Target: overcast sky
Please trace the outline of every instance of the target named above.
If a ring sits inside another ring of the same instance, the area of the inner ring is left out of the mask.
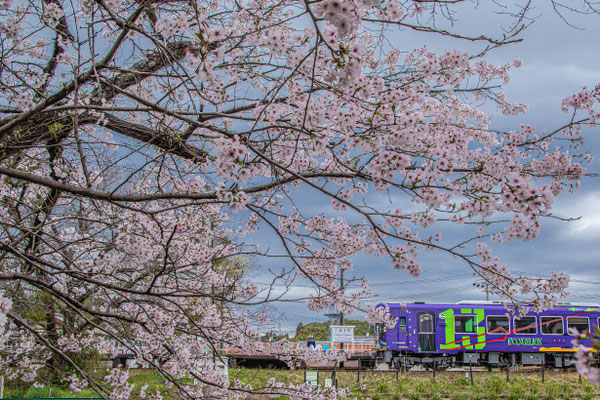
[[[600,81],[600,16],[565,15],[578,29],[569,26],[550,8],[548,2],[536,10],[537,20],[524,34],[524,42],[498,49],[487,57],[490,62],[502,64],[517,58],[523,59],[523,67],[513,71],[511,82],[506,88],[509,100],[529,105],[529,113],[508,118],[494,114],[493,128],[516,129],[522,123],[532,124],[540,130],[556,128],[569,117],[560,111],[560,100],[585,86],[592,87]],[[598,267],[600,251],[600,178],[584,178],[580,190],[573,195],[561,195],[555,202],[555,214],[567,217],[582,217],[577,221],[568,223],[546,219],[539,239],[527,243],[516,241],[497,248],[494,252],[514,270],[530,275],[543,275],[552,270],[568,272],[573,281],[569,290],[571,294],[566,301],[600,303],[600,271]],[[416,279],[409,277],[406,271],[396,271],[384,259],[356,258],[355,274],[369,276],[376,298],[370,300],[375,303],[388,301],[399,302],[422,301],[434,303],[453,303],[463,299],[485,299],[483,292],[472,285],[477,279],[465,265],[442,254],[428,253],[420,257],[423,269],[422,275]],[[302,302],[276,305],[287,317],[281,324],[283,332],[293,333],[298,322],[324,321],[324,315],[310,312]],[[392,39],[407,43],[403,50],[424,45],[437,51],[464,45],[455,41],[403,31]],[[478,17],[481,10],[468,10],[456,23],[467,32],[474,32],[490,22]],[[586,132],[585,148],[595,156],[600,154],[600,129]],[[299,281],[290,295],[303,295],[310,290]],[[600,172],[600,157],[592,165],[591,172]]]

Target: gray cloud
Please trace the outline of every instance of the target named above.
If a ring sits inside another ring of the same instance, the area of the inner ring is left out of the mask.
[[[569,21],[582,29],[569,28],[552,9],[548,2],[544,2],[534,11],[539,17],[524,35],[524,42],[498,49],[488,55],[489,62],[504,64],[517,57],[523,60],[523,68],[513,70],[511,83],[505,88],[510,100],[528,104],[530,111],[525,115],[507,117],[497,114],[493,114],[493,127],[501,129],[516,129],[522,123],[535,125],[539,129],[553,129],[568,120],[568,116],[560,111],[560,100],[584,87],[600,83],[600,17],[569,14]],[[546,275],[552,270],[567,272],[573,280],[567,301],[600,302],[600,269],[598,265],[600,254],[600,181],[596,178],[583,179],[581,189],[573,195],[561,195],[556,201],[556,214],[564,217],[573,216],[582,218],[574,223],[546,219],[540,238],[528,243],[517,241],[494,248],[497,255],[513,269],[531,275]],[[468,267],[443,253],[424,253],[420,259],[423,266],[423,275],[416,279],[409,277],[406,271],[395,271],[385,259],[356,258],[356,276],[366,276],[371,280],[375,296],[369,302],[417,300],[436,303],[455,302],[464,299],[484,299],[482,290],[473,286],[477,280]],[[465,44],[439,36],[417,34],[407,30],[390,38],[398,48],[405,49],[424,46],[437,51],[460,46],[464,49]],[[282,323],[285,330],[292,331],[298,322],[325,320],[325,316],[309,312],[303,302],[280,304],[288,319]],[[503,16],[495,16],[490,19],[480,18],[486,5],[476,9],[465,9],[458,23],[462,32],[478,32],[501,20]],[[586,143],[582,149],[594,155],[600,154],[600,129],[585,131]],[[472,229],[463,226],[448,229],[457,240],[473,233]],[[294,294],[308,292],[308,288],[298,287]],[[600,172],[597,160],[590,170]]]

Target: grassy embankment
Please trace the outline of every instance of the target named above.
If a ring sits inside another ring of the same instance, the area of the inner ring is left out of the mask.
[[[589,400],[600,399],[600,388],[589,384],[584,377],[581,385],[577,374],[572,372],[566,373],[547,372],[545,384],[538,373],[512,373],[508,384],[503,373],[475,373],[473,387],[464,373],[439,373],[435,381],[431,375],[415,374],[401,375],[396,382],[394,373],[361,372],[361,383],[356,383],[356,371],[338,372],[339,386],[352,388],[353,395],[362,400],[406,400],[426,399],[449,400],[502,399],[517,400],[584,399]],[[247,369],[230,371],[230,379],[238,378],[244,382],[251,383],[254,388],[261,388],[269,378],[274,377],[283,382],[298,384],[303,382],[303,371]],[[130,382],[135,384],[132,398],[135,398],[141,386],[149,385],[148,393],[153,393],[158,390],[168,399],[177,399],[176,395],[167,390],[159,377],[150,372],[138,370],[131,373]],[[48,397],[49,387],[39,389],[32,388],[24,389],[7,389],[4,397],[31,398]],[[75,394],[64,388],[53,387],[52,397],[97,397],[94,392],[88,389],[80,393]],[[324,379],[330,377],[331,371],[321,371],[319,382],[324,385]],[[262,400],[263,396],[255,396],[255,400]]]

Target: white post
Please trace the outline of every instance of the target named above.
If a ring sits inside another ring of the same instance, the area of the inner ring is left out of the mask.
[[[4,381],[4,376],[2,375],[0,375],[0,399],[3,399]]]

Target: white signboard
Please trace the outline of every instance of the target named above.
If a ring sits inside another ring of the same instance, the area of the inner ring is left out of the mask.
[[[354,326],[330,326],[330,336],[331,342],[336,343],[353,343],[354,337]]]
[[[305,373],[305,383],[307,383],[311,385],[312,386],[317,386],[318,384],[318,378],[319,376],[318,371],[312,371],[306,370]]]

